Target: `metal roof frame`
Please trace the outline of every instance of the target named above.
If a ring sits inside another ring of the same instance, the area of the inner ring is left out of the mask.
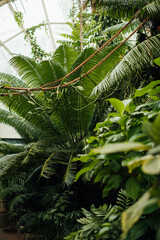
[[[51,25],[63,24],[67,24],[67,22],[50,22],[49,19],[47,11],[44,0],[41,0],[42,4],[42,6],[46,20],[46,25],[48,25],[48,27],[50,38],[52,43],[53,51],[57,50],[56,49],[56,43],[54,37],[53,31],[52,30]],[[13,39],[22,33],[26,35],[28,40],[31,46],[31,40],[27,34],[26,34],[26,30],[23,24],[22,23],[20,27],[21,31],[9,38],[4,41],[1,41],[0,39],[0,47],[2,46],[10,55],[14,55],[13,54],[11,51],[5,44],[6,43]],[[8,4],[8,6],[12,13],[14,18],[15,11],[14,6],[13,8],[12,2],[15,2],[15,0],[0,0],[0,6],[1,8],[4,4]],[[24,10],[25,11],[24,5],[23,5],[21,0],[20,0]]]

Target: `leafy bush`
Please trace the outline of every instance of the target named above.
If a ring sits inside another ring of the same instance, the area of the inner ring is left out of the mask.
[[[160,199],[159,184],[159,178],[160,170],[159,165],[160,125],[160,111],[159,88],[160,80],[152,82],[144,88],[136,90],[133,98],[121,101],[117,99],[106,99],[111,103],[110,112],[105,121],[101,123],[98,123],[95,129],[95,136],[88,138],[85,150],[87,153],[73,159],[73,161],[80,161],[83,165],[81,169],[76,176],[76,181],[81,177],[89,181],[93,178],[95,183],[100,182],[103,187],[103,197],[110,197],[113,191],[117,192],[117,190],[121,188],[125,189],[128,195],[136,202],[122,214],[122,227],[123,231],[122,238],[132,240],[141,239],[142,235],[146,239],[151,239],[152,234],[154,237],[160,226],[160,222],[156,220],[159,213],[158,204]],[[153,218],[153,225],[151,225],[150,218]],[[107,238],[111,239],[111,235]]]

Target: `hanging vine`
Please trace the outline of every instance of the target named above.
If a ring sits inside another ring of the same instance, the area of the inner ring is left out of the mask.
[[[21,27],[24,22],[23,17],[23,13],[19,11],[15,11],[14,14],[15,21],[16,21],[19,27]]]
[[[35,26],[31,26],[33,27],[27,29],[26,32],[25,36],[25,40],[28,41],[28,37],[29,37],[31,46],[31,54],[32,54],[34,59],[36,60],[38,60],[36,59],[41,60],[45,57],[47,57],[51,55],[47,53],[40,47],[40,46],[37,42],[37,37],[35,35],[36,30],[38,29],[42,29],[43,26],[44,28],[46,33],[48,34],[48,29],[46,24],[43,20],[43,22]]]
[[[26,29],[25,34],[25,38],[24,36],[25,41],[30,42],[31,46],[31,54],[32,54],[34,59],[37,60],[41,60],[46,57],[50,56],[50,54],[46,53],[37,42],[37,38],[35,34],[36,30],[44,28],[45,31],[48,36],[48,29],[46,24],[43,20],[43,22],[35,26],[33,26],[30,28]],[[15,20],[20,28],[22,28],[24,23],[23,14],[23,13],[19,11],[15,11],[14,16]]]

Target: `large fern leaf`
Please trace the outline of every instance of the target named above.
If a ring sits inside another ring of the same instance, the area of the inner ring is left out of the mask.
[[[6,110],[0,109],[0,122],[3,123],[4,123],[15,128],[16,130],[25,140],[30,141],[35,141],[42,138],[46,137],[43,131],[38,128],[30,123],[26,120],[24,118],[20,117],[17,115],[13,113],[9,112]]]
[[[64,177],[64,181],[63,179],[64,184],[65,184],[69,187],[74,181],[76,173],[76,165],[73,161],[72,163],[72,153],[71,155],[67,165],[66,171]]]
[[[59,63],[62,67],[66,73],[69,72],[70,69],[77,56],[77,52],[71,47],[67,45],[63,44],[65,45],[61,45],[55,52],[53,56],[53,61],[55,61]]]
[[[25,150],[23,145],[12,144],[2,141],[0,141],[0,153],[6,154],[22,152]]]
[[[40,86],[41,82],[41,76],[40,76],[38,71],[37,70],[37,64],[33,59],[26,57],[22,55],[17,55],[19,56],[14,56],[14,57],[10,59],[10,64],[16,69],[18,73],[26,83],[27,83],[28,87],[36,87]]]
[[[151,65],[150,64],[151,60],[159,55],[160,51],[160,34],[157,35],[139,44],[131,50],[111,72],[107,74],[100,84],[97,85],[93,90],[92,95],[97,95],[110,88],[113,84],[118,83],[125,79],[127,80],[129,78],[138,71],[140,71],[146,67]]]

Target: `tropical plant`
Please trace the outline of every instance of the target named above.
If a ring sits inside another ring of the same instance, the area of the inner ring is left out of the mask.
[[[149,76],[152,75],[154,80],[158,79],[153,73],[154,72],[151,68],[151,62],[153,62],[153,59],[159,56],[159,40],[158,27],[160,12],[160,2],[156,0],[157,1],[141,1],[137,0],[133,2],[120,0],[121,1],[110,1],[106,0],[104,1],[84,1],[84,7],[88,4],[99,10],[96,11],[103,11],[103,14],[109,16],[113,17],[117,16],[117,18],[122,20],[123,22],[105,29],[106,35],[108,32],[111,36],[127,23],[128,25],[121,34],[121,38],[124,39],[129,32],[134,30],[137,26],[141,22],[146,18],[146,21],[141,28],[137,31],[137,40],[132,46],[133,48],[120,63],[116,67],[106,74],[105,79],[93,90],[93,94],[97,95],[101,94],[110,89],[115,89],[118,83],[121,83],[121,90],[124,82],[124,90],[122,90],[122,94],[121,98],[123,98],[123,93],[126,88],[126,81],[128,90],[129,89],[127,94],[132,93],[133,89],[138,87],[140,83],[139,79],[149,79]],[[128,22],[128,21],[134,13],[134,21]],[[157,45],[157,55],[154,51],[153,45]],[[148,62],[147,57],[148,53],[151,57]],[[149,72],[148,76],[144,76],[144,68],[145,70],[145,74]],[[139,83],[135,86],[132,80],[130,80],[134,78],[134,83]],[[120,92],[118,88],[118,92],[117,96],[119,96]],[[152,46],[152,41],[156,40]],[[135,66],[136,72],[134,69]]]
[[[83,37],[83,48],[92,47],[98,47],[102,46],[105,41],[109,39],[110,39],[111,35],[109,31],[107,33],[106,29],[107,29],[113,25],[120,23],[120,20],[115,19],[103,14],[104,13],[97,13],[83,12],[82,16],[83,32],[82,31]],[[68,23],[68,24],[71,29],[71,34],[61,34],[61,36],[65,39],[63,40],[59,40],[58,42],[62,44],[63,43],[73,46],[76,50],[80,52],[80,47],[81,43],[80,36],[80,23],[79,19],[75,19],[72,23]],[[115,43],[118,42],[117,38],[116,40],[111,43]],[[118,40],[122,39],[122,37]]]
[[[47,228],[43,228],[41,235],[45,236],[48,232],[48,239],[54,235],[55,227],[50,234],[51,224],[57,226],[57,239],[62,238],[61,233],[66,234],[62,229],[67,222],[69,215],[63,216],[64,211],[56,216],[55,207],[56,201],[50,206],[49,204],[37,206],[38,199],[42,199],[43,194],[41,195],[38,189],[44,189],[49,195],[48,188],[53,188],[54,195],[58,194],[56,202],[62,193],[66,191],[66,185],[69,186],[73,183],[76,170],[79,166],[71,161],[79,153],[80,153],[85,145],[85,137],[91,133],[95,126],[96,122],[103,118],[102,113],[106,104],[89,97],[95,83],[104,77],[105,71],[105,64],[101,66],[91,74],[90,78],[85,77],[75,84],[63,89],[61,85],[73,79],[82,75],[104,56],[109,51],[107,49],[98,54],[83,67],[82,67],[70,77],[64,79],[59,87],[56,86],[56,91],[48,91],[31,93],[28,88],[37,88],[64,77],[68,72],[76,67],[95,51],[94,49],[85,49],[78,57],[76,52],[70,47],[66,45],[61,45],[54,54],[52,60],[46,60],[38,63],[28,57],[20,56],[16,56],[11,59],[10,63],[16,68],[21,79],[4,73],[0,73],[1,83],[1,101],[10,110],[0,110],[0,121],[14,127],[24,139],[25,145],[19,146],[12,145],[1,142],[1,152],[3,153],[0,164],[0,178],[3,189],[7,191],[6,184],[11,188],[13,185],[13,191],[1,198],[5,203],[7,209],[12,217],[12,212],[16,221],[20,223],[22,231],[26,233],[35,233],[40,234],[40,229],[35,225],[35,221],[42,221]],[[14,192],[14,184],[8,184],[9,179],[9,176],[13,178],[20,173],[25,177],[22,186],[25,189],[19,191],[16,184]],[[70,214],[75,211],[73,214],[73,222],[77,215],[79,210],[74,207],[70,207],[69,200],[65,200],[69,203],[65,209]],[[84,196],[83,190],[78,197],[73,197],[79,206]],[[50,224],[42,218],[43,214],[47,219],[46,214],[50,219]],[[118,61],[117,52],[113,57],[113,63]],[[125,52],[127,45],[121,48],[121,53]],[[81,183],[77,188],[85,189],[83,183]],[[33,223],[33,225],[28,225],[28,219]],[[7,92],[9,95],[5,97],[6,88],[8,88]],[[59,216],[60,226],[56,222]],[[10,90],[18,88],[19,92]],[[27,87],[28,91],[22,90]],[[30,207],[25,207],[28,203]],[[59,189],[55,187],[60,185]],[[87,205],[87,201],[83,206]],[[101,71],[101,76],[98,72]],[[41,215],[39,211],[43,212]],[[66,194],[67,197],[71,196]]]
[[[85,50],[78,56],[76,51],[67,45],[63,45],[58,48],[51,59],[39,62],[23,56],[14,56],[10,61],[11,65],[15,67],[21,79],[4,73],[0,73],[0,99],[9,110],[0,110],[0,121],[13,126],[21,135],[24,139],[26,144],[20,147],[8,145],[7,151],[3,150],[4,143],[1,143],[3,155],[0,162],[0,178],[2,189],[7,191],[6,184],[11,189],[10,178],[19,175],[19,179],[23,178],[22,189],[17,188],[17,183],[9,194],[1,197],[10,213],[20,225],[24,233],[34,233],[43,238],[52,239],[54,234],[57,240],[62,239],[67,232],[67,222],[71,214],[73,221],[68,228],[70,232],[74,225],[76,232],[78,227],[75,223],[80,207],[88,208],[91,197],[83,206],[84,194],[89,193],[87,183],[80,181],[72,185],[76,173],[81,167],[79,160],[86,164],[78,173],[76,179],[85,173],[85,180],[94,177],[96,183],[104,185],[103,196],[109,196],[111,190],[116,194],[121,187],[125,188],[129,196],[135,200],[146,191],[146,185],[151,187],[156,178],[148,178],[140,172],[139,168],[134,170],[136,174],[130,177],[126,167],[121,167],[122,163],[127,165],[126,160],[134,157],[131,151],[141,149],[135,154],[140,158],[153,142],[142,133],[141,126],[144,119],[150,119],[152,122],[159,111],[159,101],[138,106],[139,100],[135,94],[134,100],[121,101],[115,98],[107,97],[105,91],[109,88],[108,95],[113,96],[115,89],[110,88],[116,83],[126,79],[142,71],[146,66],[150,67],[152,60],[159,55],[160,36],[156,35],[141,42],[128,53],[128,45],[125,40],[119,45],[115,43],[96,52],[97,54],[93,56],[95,49],[91,48]],[[159,1],[155,1],[150,5],[146,5],[143,9],[141,16],[143,22],[134,32],[150,18],[152,21],[153,9],[157,14],[158,8],[153,6],[159,6]],[[106,121],[101,124],[97,125],[97,136],[91,137],[88,143],[94,148],[100,146],[97,150],[89,152],[91,147],[86,144],[86,138],[92,134],[97,122],[102,121],[108,115]],[[154,99],[154,95],[159,91],[158,87],[159,81],[150,83],[152,84],[144,90]],[[115,148],[116,152],[107,152],[103,142],[111,143],[120,142]],[[128,145],[128,150],[122,148],[123,142],[128,140],[133,142]],[[136,137],[142,142],[137,144],[132,136],[136,128]],[[77,155],[85,152],[86,154],[77,159]],[[44,196],[47,203],[42,204]],[[83,61],[92,56],[88,62]],[[139,176],[142,176],[142,185],[140,181]],[[66,186],[71,186],[69,192]],[[130,234],[130,229],[124,234]],[[63,235],[62,228],[66,229]],[[37,220],[41,229],[36,224]],[[108,114],[114,109],[113,113]],[[123,154],[118,153],[122,150]]]
[[[25,37],[24,38],[27,42],[29,41],[31,45],[31,53],[34,59],[38,61],[46,58],[50,56],[50,54],[45,52],[37,42],[37,37],[35,36],[35,32],[37,29],[41,29],[43,26],[47,34],[47,25],[43,20],[43,22],[35,26],[29,27],[31,28],[26,29],[25,33]],[[23,28],[24,21],[23,17],[24,17],[22,12],[18,11],[19,12],[15,11],[14,16],[15,20],[20,28]]]
[[[121,212],[129,207],[132,203],[133,202],[131,198],[127,196],[126,192],[122,189],[118,194],[116,203],[114,206],[110,205],[109,206],[105,204],[96,209],[94,205],[92,205],[90,211],[85,210],[87,209],[82,209],[82,212],[85,217],[81,218],[77,220],[82,226],[82,228],[76,232],[71,233],[69,236],[65,237],[66,240],[81,239],[87,240],[102,239],[119,239],[121,233],[120,218]]]
[[[81,169],[76,176],[76,181],[81,177],[89,181],[93,178],[95,183],[100,182],[103,187],[103,197],[108,196],[109,199],[119,188],[124,188],[129,196],[135,201],[140,197],[141,197],[136,203],[125,211],[122,215],[122,225],[123,233],[122,238],[127,240],[146,239],[155,239],[155,236],[159,229],[160,223],[157,219],[159,214],[158,206],[159,200],[159,117],[160,111],[159,88],[160,80],[152,82],[143,88],[137,89],[132,99],[128,99],[121,101],[114,98],[107,99],[111,104],[110,109],[111,113],[109,113],[105,121],[101,123],[98,123],[95,129],[96,133],[95,135],[87,139],[86,154],[81,155],[72,161],[81,161],[83,167]],[[153,62],[159,64],[159,59],[157,59]],[[129,174],[126,168],[126,165],[129,169]]]

